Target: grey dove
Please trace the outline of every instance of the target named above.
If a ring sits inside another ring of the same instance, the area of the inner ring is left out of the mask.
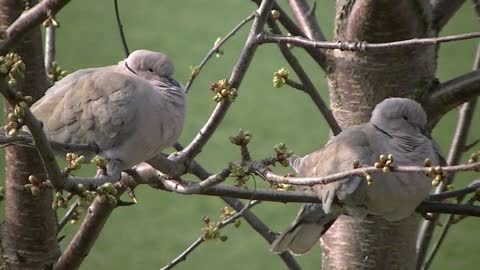
[[[421,105],[411,99],[401,98],[388,98],[377,105],[373,111],[369,122],[348,128],[332,139],[321,149],[303,157],[291,157],[290,164],[300,177],[319,177],[353,169],[353,160],[359,160],[361,164],[373,165],[379,158],[380,154],[393,154],[395,165],[414,165],[423,166],[424,160],[429,157],[434,165],[439,163],[440,156],[436,145],[425,130],[426,122],[426,115]],[[280,253],[288,250],[297,255],[303,254],[312,248],[333,223],[339,215],[346,214],[356,218],[363,218],[368,214],[382,217],[388,221],[396,221],[410,216],[423,199],[427,197],[431,189],[431,179],[424,174],[412,173],[371,173],[373,185],[369,187],[363,176],[355,176],[325,185],[317,185],[313,187],[323,204],[305,204],[300,210],[292,225],[271,244],[271,252]]]
[[[100,150],[98,154],[107,160],[107,174],[113,179],[119,180],[121,171],[148,160],[161,153],[162,150],[174,144],[182,131],[186,107],[186,96],[183,87],[173,79],[174,67],[172,62],[165,54],[143,50],[137,50],[129,55],[124,61],[120,61],[117,65],[79,70],[67,76],[49,89],[42,98],[32,105],[31,109],[34,115],[43,123],[43,128],[49,140],[65,143],[88,144],[96,144]]]

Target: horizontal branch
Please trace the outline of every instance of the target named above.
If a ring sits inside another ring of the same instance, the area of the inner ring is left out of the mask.
[[[241,199],[290,203],[321,203],[317,193],[309,191],[283,191],[263,189],[249,189],[236,187],[220,184],[206,188],[206,189],[194,194],[211,196],[223,196]],[[432,199],[428,198],[419,206],[418,211],[423,212],[431,212],[459,214],[471,213],[467,215],[480,216],[480,207],[473,207],[461,205],[453,206],[454,204],[437,202],[432,200],[437,200],[441,194],[432,195]],[[133,174],[131,174],[132,178],[126,178],[134,181],[125,183],[126,185],[133,186],[140,184],[148,184],[159,189],[175,192],[174,185],[161,185],[165,180],[161,178],[156,170],[146,164],[142,164],[136,168]],[[188,181],[182,181],[181,185],[192,185],[196,182]],[[404,170],[411,172],[409,168],[413,168],[417,169],[419,167],[408,167],[404,166]],[[449,171],[453,170],[456,166],[444,167]],[[476,190],[469,189],[470,193]],[[479,163],[474,164],[479,166]],[[185,195],[185,193],[180,193]]]
[[[7,34],[7,39],[0,41],[0,55],[4,55],[15,46],[15,45],[30,30],[39,25],[47,18],[49,11],[52,15],[55,14],[71,0],[44,0],[27,11],[23,14],[7,28],[6,32]]]
[[[257,41],[259,44],[270,43],[274,43],[291,44],[299,47],[306,48],[338,49],[344,51],[374,51],[391,49],[396,48],[406,48],[420,46],[434,45],[451,42],[470,39],[480,38],[480,32],[476,32],[442,37],[428,38],[417,38],[399,41],[380,43],[370,43],[362,41],[340,41],[336,42],[320,41],[316,41],[296,36],[285,36],[269,34],[264,32],[257,36]]]
[[[266,179],[271,182],[285,184],[305,186],[311,186],[320,184],[324,185],[357,175],[361,176],[366,174],[375,173],[384,173],[382,168],[378,168],[374,166],[363,167],[321,177],[294,177],[280,176],[274,173],[269,168],[257,166],[254,169],[257,173]],[[397,173],[420,173],[425,174],[429,173],[432,168],[431,167],[409,166],[390,166],[390,173],[394,172]],[[475,162],[475,163],[451,166],[447,166],[441,167],[441,171],[446,173],[450,172],[469,171],[480,170],[480,162]]]
[[[446,113],[460,105],[471,100],[480,95],[480,70],[475,70],[445,82],[439,85],[435,92],[434,92],[422,103],[427,113],[431,125],[435,124]]]

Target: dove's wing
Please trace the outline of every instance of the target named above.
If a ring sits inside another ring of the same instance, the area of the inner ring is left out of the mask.
[[[375,152],[373,147],[370,142],[369,136],[371,136],[372,128],[370,124],[365,124],[345,129],[342,133],[332,139],[325,147],[302,158],[301,161],[296,161],[297,165],[295,169],[299,174],[299,176],[308,177],[315,177],[324,176],[353,169],[354,160],[358,160],[362,164],[372,164],[375,158]],[[337,198],[341,200],[348,199],[348,196],[354,193],[362,182],[363,178],[359,176],[354,176],[347,179],[335,182],[325,185],[316,185],[315,188],[322,199],[324,212],[329,213],[331,205]]]
[[[143,88],[150,87],[147,83],[133,77],[103,69],[90,69],[80,71],[71,75],[70,79],[66,78],[49,90],[44,97],[32,106],[32,112],[43,124],[48,137],[55,141],[70,143],[96,143],[101,150],[111,148],[117,142],[130,135],[134,129],[137,112],[137,106],[128,106],[133,103],[145,92]]]

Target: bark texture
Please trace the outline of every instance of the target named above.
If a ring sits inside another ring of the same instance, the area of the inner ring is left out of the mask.
[[[375,105],[385,98],[393,96],[408,97],[421,101],[435,81],[436,57],[435,46],[411,47],[371,53],[334,50],[329,51],[327,74],[330,93],[331,108],[337,120],[342,127],[359,124],[368,121]],[[379,218],[370,217],[363,221],[341,216],[321,240],[323,245],[323,269],[415,269],[415,242],[419,218],[411,217],[399,222],[391,223]],[[399,1],[379,0],[356,1],[352,0],[337,0],[335,30],[335,38],[339,41],[352,41],[385,42],[435,36],[432,26],[432,11],[429,2],[425,0],[403,0]]]
[[[61,253],[56,238],[56,219],[51,207],[52,201],[52,195],[50,191],[42,191],[38,198],[33,198],[29,191],[23,188],[24,184],[28,183],[28,175],[34,175],[43,180],[46,178],[41,161],[36,150],[19,147],[8,147],[6,153],[6,184],[5,217],[1,232],[2,258],[7,269],[47,269],[51,267]],[[15,50],[21,57],[26,66],[25,81],[16,87],[26,95],[32,95],[35,100],[42,96],[47,87],[47,82],[44,68],[40,29],[37,27],[25,35],[24,39],[18,43]],[[17,0],[0,0],[0,25],[9,25],[18,17],[25,8],[25,2]],[[27,1],[30,6],[34,5],[35,1]],[[5,103],[5,111],[11,110]]]

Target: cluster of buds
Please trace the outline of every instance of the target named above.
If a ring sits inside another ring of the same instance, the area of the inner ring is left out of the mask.
[[[276,161],[278,162],[285,167],[288,167],[289,165],[288,158],[292,156],[293,155],[293,151],[289,151],[284,143],[280,143],[274,146],[274,151],[276,154]]]
[[[103,157],[96,155],[96,156],[92,158],[90,162],[95,165],[96,165],[97,168],[103,170],[105,173],[106,171],[106,161]]]
[[[233,102],[237,96],[237,89],[231,87],[226,79],[223,79],[211,84],[211,90],[216,94],[213,98],[214,101],[219,102],[220,102],[226,99],[231,102]]]
[[[480,159],[480,151],[479,151],[475,153],[472,153],[468,161],[468,164],[472,164],[478,162]],[[480,168],[477,167],[475,170],[478,171],[480,171]]]
[[[212,222],[209,217],[205,216],[202,221],[206,224],[206,227],[202,228],[203,233],[204,231],[203,239],[206,240],[219,240],[223,242],[225,242],[228,238],[227,236],[223,235],[221,235],[220,227],[220,222]]]
[[[62,69],[56,62],[52,62],[52,64],[50,68],[48,69],[47,74],[48,78],[53,82],[59,81],[60,80],[64,78],[68,73],[67,71]]]
[[[272,183],[271,186],[272,187],[279,191],[294,191],[296,190],[294,185],[287,184],[281,183]]]
[[[279,88],[286,84],[286,80],[288,79],[289,71],[285,68],[280,68],[278,71],[274,72],[273,77],[273,85],[275,88]]]
[[[94,193],[90,191],[87,190],[83,184],[79,183],[76,188],[77,193],[79,197],[79,199],[78,203],[81,208],[87,208],[92,202],[94,198]]]
[[[192,64],[189,68],[191,73],[191,76],[197,76],[200,70],[200,67],[198,66],[192,66]]]
[[[35,176],[34,175],[30,175],[28,178],[29,184],[26,184],[24,185],[25,189],[29,190],[31,193],[33,197],[38,197],[40,194],[41,189],[43,188],[42,181]]]
[[[26,96],[28,97],[20,97],[21,101],[17,104],[16,104],[14,109],[13,112],[8,113],[7,118],[8,123],[4,127],[6,132],[8,136],[13,137],[15,137],[18,133],[21,128],[24,124],[23,118],[25,114],[25,111],[28,106],[26,102],[31,102],[32,98],[31,96]],[[17,92],[17,96],[21,96],[21,92]]]
[[[43,27],[47,28],[48,27],[52,26],[56,28],[60,27],[60,23],[56,20],[52,11],[50,10],[49,9],[47,13],[47,17],[46,19],[43,23]]]
[[[379,160],[376,162],[374,164],[375,167],[380,169],[381,168],[384,173],[387,173],[391,171],[391,166],[394,160],[394,158],[392,154],[387,155],[383,155],[383,154],[379,156]]]
[[[214,47],[218,47],[217,48],[215,51],[217,59],[218,58],[224,55],[224,53],[223,49],[219,49],[221,48],[216,46],[218,46],[222,39],[221,37],[217,37],[216,41],[214,43]]]
[[[82,155],[79,156],[78,154],[74,153],[67,153],[65,159],[67,163],[67,170],[66,168],[67,173],[68,173],[74,170],[79,170],[81,167],[81,165],[84,161],[84,156]]]
[[[443,171],[442,167],[439,166],[431,167],[431,161],[427,158],[424,163],[425,167],[429,167],[429,169],[427,175],[428,176],[432,178],[432,184],[433,186],[437,186],[446,179],[447,175],[447,173]]]
[[[56,191],[55,194],[54,199],[52,203],[52,209],[55,210],[59,208],[66,208],[68,205],[68,200],[70,200],[66,197],[63,197],[63,193],[60,191]]]
[[[367,182],[368,187],[373,187],[374,184],[371,174],[367,173],[364,173],[364,176]]]
[[[379,160],[380,162],[375,162],[375,167],[380,168],[382,168],[384,165],[390,169],[389,165],[393,163],[390,162],[389,161],[388,167],[386,164],[389,159],[385,159],[385,155],[380,155]],[[363,176],[367,182],[368,187],[373,187],[373,182],[372,175],[368,173],[364,173]],[[352,164],[353,168],[356,169],[357,169],[363,166],[358,159],[355,159]],[[391,157],[391,160],[393,162],[393,157]],[[378,163],[379,166],[377,166],[377,163]],[[383,159],[383,163],[382,161]]]
[[[240,162],[230,162],[228,166],[228,168],[230,171],[229,177],[231,177],[235,179],[235,185],[233,186],[240,187],[244,187],[249,179],[249,175],[245,169]]]
[[[237,136],[232,136],[229,138],[231,143],[232,143],[239,146],[243,146],[247,145],[250,141],[253,135],[248,131],[243,131],[241,128]]]
[[[221,209],[221,211],[220,220],[223,222],[230,218],[237,213],[236,212],[236,211],[226,206]],[[241,221],[240,219],[236,219],[233,223],[234,227],[237,228],[241,225]]]
[[[273,20],[277,20],[280,16],[280,12],[278,10],[272,9],[271,11],[271,15]]]
[[[18,54],[14,53],[9,53],[4,56],[0,56],[0,76],[4,76],[7,80],[10,87],[15,88],[17,84],[17,79],[24,79],[25,65]]]
[[[97,187],[96,192],[98,194],[100,202],[103,203],[107,203],[111,206],[116,206],[118,202],[118,199],[114,196],[118,194],[118,190],[116,189],[112,183],[108,182],[109,183],[106,183],[101,186]]]

